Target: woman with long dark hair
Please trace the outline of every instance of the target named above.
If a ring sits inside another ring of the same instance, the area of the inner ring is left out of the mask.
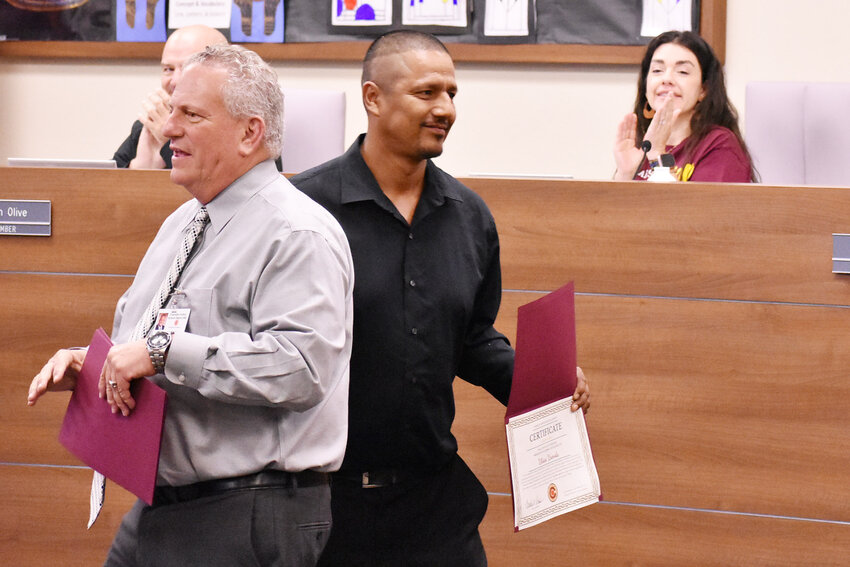
[[[634,111],[624,117],[619,126],[614,148],[616,167],[615,180],[647,179],[662,154],[671,154],[675,160],[674,173],[680,181],[752,182],[756,180],[756,173],[739,129],[737,113],[727,96],[721,63],[705,40],[693,32],[670,31],[657,36],[648,44],[641,66]]]

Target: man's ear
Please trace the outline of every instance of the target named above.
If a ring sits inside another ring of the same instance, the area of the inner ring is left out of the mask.
[[[365,81],[362,86],[362,95],[364,107],[368,114],[376,115],[376,116],[380,115],[379,99],[381,94],[379,85],[371,81]]]
[[[258,148],[262,146],[265,130],[265,125],[263,119],[258,116],[252,116],[245,121],[239,148],[241,155],[246,156],[255,152]]]

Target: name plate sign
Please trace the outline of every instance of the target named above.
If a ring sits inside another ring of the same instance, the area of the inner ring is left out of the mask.
[[[51,202],[46,200],[8,200],[0,199],[0,236],[51,236]]]

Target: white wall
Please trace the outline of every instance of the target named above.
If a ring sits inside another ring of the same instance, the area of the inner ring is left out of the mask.
[[[460,92],[457,98],[458,119],[438,164],[457,177],[475,173],[570,174],[578,178],[608,179],[614,169],[609,145],[618,120],[630,109],[634,96],[636,67],[458,64],[457,72]],[[110,61],[88,62],[0,60],[0,164],[9,156],[79,158],[110,157],[127,133],[145,95],[159,84],[157,62]],[[732,100],[743,116],[746,82],[754,80],[794,80],[850,82],[850,35],[846,28],[850,5],[846,0],[816,0],[804,3],[787,0],[729,0],[727,22],[727,83]],[[348,101],[346,139],[349,143],[366,125],[359,99],[359,64],[274,63],[283,84],[290,87],[346,90]]]

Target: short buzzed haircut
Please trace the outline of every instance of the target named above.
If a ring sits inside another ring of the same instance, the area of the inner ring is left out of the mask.
[[[374,40],[368,49],[364,58],[362,71],[361,84],[373,80],[374,74],[373,63],[376,58],[387,55],[401,53],[414,50],[434,50],[449,53],[444,44],[434,35],[422,32],[410,30],[394,30],[386,33]]]

